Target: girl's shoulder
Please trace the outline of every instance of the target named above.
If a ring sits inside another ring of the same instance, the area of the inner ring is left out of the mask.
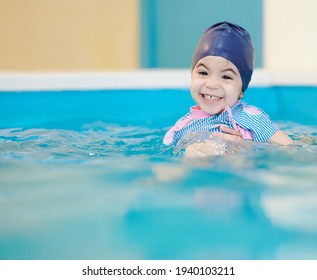
[[[267,115],[262,109],[258,107],[247,103],[243,101],[242,101],[237,104],[237,106],[236,113],[241,114],[242,114],[246,115],[250,117],[263,116],[267,116]]]
[[[257,142],[264,142],[271,138],[278,129],[276,125],[272,122],[267,114],[261,109],[253,105],[250,105],[245,102],[239,102],[236,107],[233,111],[233,118],[238,125],[244,129],[250,131],[253,140]]]

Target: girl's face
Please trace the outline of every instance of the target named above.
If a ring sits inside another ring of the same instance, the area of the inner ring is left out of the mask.
[[[235,65],[223,57],[217,56],[207,56],[198,61],[192,72],[191,79],[191,84],[190,88],[192,97],[199,106],[201,110],[211,115],[222,113],[226,106],[232,107],[243,95],[242,90],[242,80],[238,70]]]

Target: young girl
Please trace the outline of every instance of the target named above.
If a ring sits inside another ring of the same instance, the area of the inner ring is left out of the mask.
[[[277,127],[269,118],[267,114],[260,109],[241,101],[251,79],[254,66],[254,48],[249,34],[246,30],[239,26],[228,22],[220,22],[208,28],[202,36],[196,48],[192,61],[191,87],[190,87],[191,95],[197,105],[190,108],[190,112],[180,119],[166,134],[163,141],[165,145],[177,144],[187,134],[199,131],[208,131],[224,139],[231,137],[227,134],[226,136],[220,132],[225,132],[234,135],[239,135],[241,138],[258,142],[271,141],[269,142],[285,145],[292,144],[293,140],[286,134],[277,128]],[[208,142],[198,144],[203,145]],[[194,147],[189,147],[186,149],[191,149]]]

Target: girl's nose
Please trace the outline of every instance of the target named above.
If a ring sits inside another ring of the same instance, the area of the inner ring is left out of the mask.
[[[213,78],[209,78],[206,82],[206,87],[210,89],[219,89],[220,85],[219,87],[219,81],[217,79]]]

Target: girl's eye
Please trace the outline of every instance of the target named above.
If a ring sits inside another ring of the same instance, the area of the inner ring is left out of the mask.
[[[205,76],[209,74],[205,71],[199,71],[199,73],[198,71],[199,75]]]
[[[232,80],[232,77],[228,76],[229,75],[225,75],[224,74],[223,79],[228,80]]]

